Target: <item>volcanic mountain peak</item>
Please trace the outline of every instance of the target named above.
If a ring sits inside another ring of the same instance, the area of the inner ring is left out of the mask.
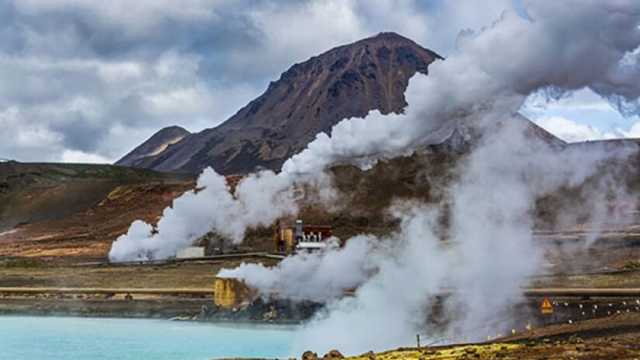
[[[220,126],[187,136],[179,142],[158,153],[143,151],[135,159],[128,158],[127,165],[166,171],[179,171],[197,172],[208,166],[223,174],[251,172],[259,166],[278,170],[287,158],[303,149],[320,132],[330,132],[333,125],[346,118],[366,116],[369,111],[376,109],[383,113],[401,112],[406,105],[404,94],[409,80],[416,72],[427,73],[428,65],[442,57],[395,33],[382,33],[375,36],[329,50],[304,62],[294,65],[282,74],[278,80],[270,83],[265,93],[252,101]]]
[[[184,128],[177,126],[170,126],[162,129],[157,132],[144,142],[122,158],[116,162],[116,165],[129,166],[135,165],[136,161],[143,158],[157,155],[166,150],[169,146],[178,142],[191,133]]]
[[[411,62],[420,71],[426,73],[428,65],[435,59],[444,60],[444,58],[432,51],[424,48],[413,41],[396,33],[390,32],[384,32],[371,37],[360,40],[351,44],[339,46],[314,57],[302,63],[295,64],[281,75],[280,80],[285,80],[310,70],[318,70],[319,64],[330,62],[329,72],[335,72],[355,64],[363,67],[358,70],[366,70],[367,64],[362,59],[373,57],[386,64],[393,64],[394,60],[391,56],[396,55],[395,61],[399,63],[406,61]],[[310,73],[314,75],[318,73]]]
[[[367,47],[380,48],[384,47],[393,48],[399,48],[404,46],[413,49],[418,49],[422,52],[426,52],[430,56],[440,60],[444,60],[444,58],[435,52],[428,49],[424,48],[412,40],[394,32],[382,32],[374,36],[359,40],[352,44],[340,46],[325,53],[338,52],[344,48],[350,48]]]

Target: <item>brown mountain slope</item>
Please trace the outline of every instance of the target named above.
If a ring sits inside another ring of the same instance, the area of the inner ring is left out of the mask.
[[[427,73],[428,65],[437,59],[442,59],[439,55],[418,45],[414,42],[395,33],[382,33],[376,36],[333,49],[294,66],[281,75],[279,80],[271,83],[265,93],[251,102],[220,126],[190,135],[158,154],[130,161],[128,165],[164,171],[182,170],[195,173],[210,165],[223,174],[251,172],[260,166],[278,170],[286,159],[303,149],[320,132],[329,132],[332,126],[344,118],[365,116],[370,110],[377,109],[384,113],[401,112],[406,104],[404,93],[410,79],[416,72]]]
[[[153,156],[161,153],[166,150],[167,147],[180,141],[190,134],[190,132],[179,126],[173,126],[164,128],[157,132],[147,140],[115,163],[116,165],[131,166],[141,159],[149,156]]]
[[[131,222],[140,218],[154,223],[163,210],[177,196],[194,186],[193,178],[186,176],[110,165],[0,162],[0,257],[7,255],[93,255],[104,256],[112,241],[127,230]]]

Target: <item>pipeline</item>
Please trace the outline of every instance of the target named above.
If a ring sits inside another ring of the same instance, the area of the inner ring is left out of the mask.
[[[213,288],[64,288],[42,287],[0,287],[0,294],[40,294],[44,293],[57,294],[133,294],[160,295],[184,295],[201,296],[205,295],[212,296],[214,292]],[[527,297],[542,297],[546,296],[553,297],[640,297],[640,288],[530,288],[528,289],[523,289],[523,295]],[[353,295],[353,291],[347,291],[344,295]]]

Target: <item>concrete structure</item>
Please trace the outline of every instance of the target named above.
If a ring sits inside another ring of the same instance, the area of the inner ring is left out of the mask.
[[[244,282],[233,278],[221,278],[217,277],[214,281],[214,304],[219,307],[225,309],[232,309],[237,307],[244,303],[250,303],[257,295],[255,291],[247,286]]]
[[[195,246],[191,246],[193,247],[189,247],[179,250],[176,254],[176,258],[179,259],[193,258],[204,257],[205,255],[205,247]]]

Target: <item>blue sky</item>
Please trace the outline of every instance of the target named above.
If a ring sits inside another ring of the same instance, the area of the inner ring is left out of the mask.
[[[122,156],[162,127],[178,124],[193,132],[216,126],[261,93],[291,65],[334,47],[385,31],[395,31],[445,56],[455,51],[457,37],[461,30],[477,30],[489,25],[505,11],[515,11],[526,17],[522,0],[493,0],[488,2],[473,0],[377,0],[374,5],[368,0],[145,0],[113,0],[104,2],[89,0],[5,0],[0,2],[0,124],[0,157],[28,161],[62,161],[111,162]],[[534,97],[522,111],[540,124],[566,138],[602,138],[612,136],[634,136],[637,118],[623,118],[604,101],[586,92],[578,92],[572,97],[543,106],[542,98]]]
[[[524,115],[551,132],[567,141],[574,141],[595,140],[624,137],[640,137],[640,117],[636,115],[630,116],[624,116],[606,100],[587,88],[566,95],[560,99],[550,99],[541,93],[532,94],[520,111]],[[512,4],[516,12],[524,18],[529,18],[523,0],[513,0]]]
[[[607,101],[588,89],[584,89],[557,100],[547,100],[543,94],[532,94],[521,110],[521,113],[556,135],[567,141],[593,140],[624,137],[640,137],[640,118],[636,116],[624,117]]]

